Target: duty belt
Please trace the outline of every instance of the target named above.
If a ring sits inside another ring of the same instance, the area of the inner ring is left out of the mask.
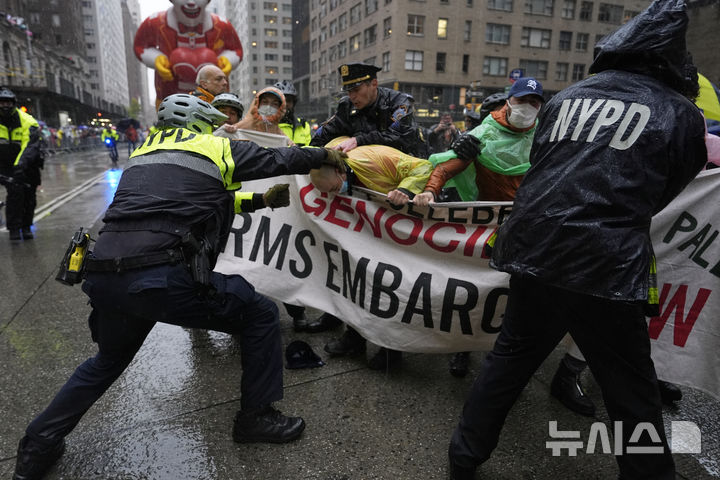
[[[91,257],[87,258],[86,272],[120,272],[152,266],[168,264],[174,265],[184,261],[184,257],[181,249],[169,249],[166,250],[133,256],[123,257],[118,257],[110,259],[98,259]]]

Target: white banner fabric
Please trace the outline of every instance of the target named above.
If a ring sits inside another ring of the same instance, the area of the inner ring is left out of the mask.
[[[483,202],[451,203],[425,208],[410,205],[398,209],[387,203],[384,195],[356,188],[353,196],[323,194],[314,189],[307,176],[290,176],[243,183],[243,190],[263,192],[276,183],[290,183],[291,207],[237,215],[225,251],[219,258],[216,270],[228,274],[241,274],[262,293],[282,302],[313,307],[340,317],[375,344],[403,351],[433,353],[491,349],[502,320],[508,292],[508,275],[489,268],[488,259],[482,252],[486,241],[512,210],[511,202]],[[685,191],[653,220],[652,235],[657,257],[661,315],[648,321],[659,378],[698,388],[720,398],[720,296],[711,294],[720,282],[720,241],[714,225],[720,225],[720,171],[703,172]]]

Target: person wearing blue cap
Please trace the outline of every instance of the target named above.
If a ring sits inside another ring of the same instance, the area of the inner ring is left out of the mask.
[[[579,347],[601,389],[608,417],[615,430],[614,448],[602,447],[603,453],[614,453],[621,480],[675,480],[675,466],[665,433],[657,375],[650,355],[651,345],[645,316],[659,315],[657,280],[663,265],[656,265],[649,233],[652,216],[666,207],[707,163],[703,117],[692,101],[699,91],[697,72],[688,56],[685,39],[688,22],[687,6],[683,0],[655,0],[646,10],[597,43],[589,77],[556,94],[542,109],[529,158],[532,164],[516,193],[511,216],[500,226],[492,250],[491,267],[510,274],[507,307],[498,338],[470,392],[448,449],[450,478],[456,480],[474,479],[477,467],[488,459],[497,445],[506,417],[532,376],[568,332]],[[584,446],[579,437],[577,442],[547,441],[554,455],[574,454]],[[603,479],[616,476],[610,472],[602,472]],[[521,111],[516,122],[530,116]],[[519,85],[525,92],[531,85]]]
[[[461,135],[452,145],[449,151],[431,155],[430,160],[435,167],[423,193],[415,196],[414,202],[422,207],[437,199],[443,187],[454,187],[462,201],[512,201],[525,173],[530,166],[529,159],[530,149],[535,131],[536,118],[544,102],[542,84],[533,77],[524,77],[517,80],[511,88],[503,106],[487,115],[481,124],[474,129]]]

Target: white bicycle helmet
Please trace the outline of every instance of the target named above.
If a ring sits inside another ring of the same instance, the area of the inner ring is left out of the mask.
[[[287,80],[283,80],[274,84],[273,86],[278,89],[286,96],[290,95],[296,97],[297,97],[297,92],[292,82]]]
[[[244,112],[244,108],[237,95],[233,93],[223,93],[216,95],[212,102],[212,106],[216,108],[224,107],[228,107],[235,108],[238,112],[238,116],[241,118]]]
[[[180,127],[189,129],[197,133],[209,134],[212,133],[216,125],[222,124],[228,117],[211,105],[197,97],[186,94],[173,94],[165,98],[161,103],[158,110],[158,120],[160,125],[166,127]]]

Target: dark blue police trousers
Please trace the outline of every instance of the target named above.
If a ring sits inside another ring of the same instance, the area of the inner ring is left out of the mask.
[[[577,293],[544,284],[534,280],[512,276],[510,283],[510,294],[500,333],[492,350],[487,356],[465,404],[459,424],[452,435],[449,451],[450,460],[460,467],[473,468],[488,459],[497,445],[501,430],[509,411],[536,370],[568,331],[587,360],[590,369],[601,389],[605,405],[612,423],[608,431],[613,432],[614,422],[621,421],[623,454],[615,457],[619,467],[621,480],[650,479],[657,480],[674,479],[674,463],[668,446],[663,423],[661,402],[654,365],[650,356],[650,345],[643,304],[611,300]],[[641,422],[652,424],[661,441],[653,444],[646,430],[639,442],[629,442],[632,433]],[[657,447],[662,445],[662,453],[625,453],[625,447]],[[588,440],[589,432],[581,432],[581,439]]]
[[[212,273],[211,282],[217,292],[211,296],[202,294],[186,268],[180,265],[165,265],[118,273],[89,273],[82,289],[89,297],[93,309],[88,319],[93,339],[98,345],[98,354],[80,365],[44,411],[29,424],[26,433],[32,440],[47,444],[57,442],[73,430],[84,414],[104,393],[128,366],[157,321],[192,328],[215,330],[240,336],[242,373],[240,389],[242,409],[249,409],[283,399],[282,348],[277,305],[259,293],[241,276]]]

